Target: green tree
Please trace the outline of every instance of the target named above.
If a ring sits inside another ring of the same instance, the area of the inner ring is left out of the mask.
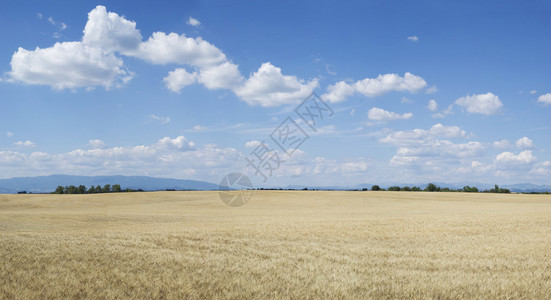
[[[95,193],[101,193],[102,191],[102,189],[100,185],[97,185],[95,189]]]
[[[117,193],[121,192],[121,188],[120,184],[114,184],[112,188],[112,192],[116,192]]]
[[[463,188],[463,192],[479,192],[478,188],[476,187],[471,187],[467,185],[468,186],[464,186]]]
[[[408,186],[406,186],[400,189],[403,191],[411,191],[412,189]]]
[[[381,188],[377,185],[373,185],[371,188],[372,191],[379,191],[380,189]]]
[[[402,189],[398,186],[392,186],[388,188],[388,191],[399,191]]]
[[[54,193],[57,194],[63,194],[64,192],[64,187],[62,186],[58,186],[55,191]]]
[[[425,189],[423,190],[426,191],[432,192],[439,191],[440,191],[440,187],[437,186],[432,183],[429,183]]]
[[[101,190],[102,193],[107,193],[111,192],[111,186],[110,184],[106,184]]]
[[[78,190],[79,190],[79,194],[85,194],[87,190],[85,186],[83,185],[79,185]]]
[[[511,193],[509,189],[499,188],[500,187],[496,184],[494,189],[490,189],[489,193]]]
[[[95,187],[92,185],[91,185],[87,192],[91,194],[94,193],[96,193]]]
[[[68,186],[70,187],[66,187],[66,193],[69,194],[78,194],[79,192],[79,190],[76,186],[72,185]]]
[[[421,188],[416,186],[415,186],[410,189],[413,191],[421,191]]]

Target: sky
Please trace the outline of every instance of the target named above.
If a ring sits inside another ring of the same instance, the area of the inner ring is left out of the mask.
[[[0,178],[62,174],[85,175],[140,175],[201,180],[217,183],[227,174],[237,171],[248,175],[255,186],[314,185],[344,185],[394,183],[461,182],[551,184],[551,17],[551,4],[547,1],[240,1],[164,1],[160,3],[141,1],[7,1],[0,2],[0,127]]]

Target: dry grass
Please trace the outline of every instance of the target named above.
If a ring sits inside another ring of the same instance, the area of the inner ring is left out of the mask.
[[[0,195],[0,298],[183,298],[200,299],[223,298],[469,298],[547,298],[551,293],[551,197],[535,195],[501,195],[453,193],[256,191],[251,202],[242,208],[232,208],[222,205],[215,192],[173,192],[85,195]]]

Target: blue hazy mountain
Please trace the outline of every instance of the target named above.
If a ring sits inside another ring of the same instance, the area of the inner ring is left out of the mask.
[[[217,190],[219,185],[203,181],[190,180],[167,178],[160,178],[144,176],[123,176],[119,175],[109,176],[85,176],[63,175],[51,175],[47,176],[27,177],[19,177],[7,179],[0,179],[0,193],[16,193],[19,191],[24,191],[36,193],[46,193],[53,192],[57,186],[84,185],[88,188],[92,185],[96,186],[98,185],[103,186],[106,184],[120,184],[122,188],[140,189],[148,191],[171,189],[180,190]],[[264,186],[264,188],[303,189],[303,188],[325,190],[341,190],[360,189],[365,188],[370,189],[375,184],[367,183],[350,186],[321,186],[303,185],[275,186]],[[519,184],[506,184],[500,185],[500,187],[509,189],[513,192],[538,192],[551,191],[551,185],[537,185],[529,183],[521,183]],[[443,182],[432,182],[437,186],[455,189],[460,189],[464,186],[468,185],[472,187],[476,186],[481,191],[493,188],[494,184],[487,184],[476,182],[466,182],[445,183]],[[385,182],[381,183],[376,183],[382,188],[387,188],[390,186],[417,186],[422,188],[426,187],[428,183],[416,183]],[[260,188],[260,186],[254,188]]]
[[[50,176],[26,177],[19,177],[7,179],[0,179],[0,193],[16,193],[19,191],[24,191],[36,193],[44,193],[53,192],[57,186],[82,185],[88,188],[92,185],[96,186],[98,185],[103,186],[106,184],[120,184],[123,189],[129,188],[134,189],[142,189],[147,191],[171,189],[182,190],[216,190],[219,185],[202,181],[166,178],[159,178],[144,176],[122,176],[118,175],[112,176],[84,176],[62,175],[48,175]]]
[[[303,188],[325,190],[360,190],[364,188],[370,189],[375,184],[369,183],[364,183],[352,186],[320,186],[298,185],[290,185],[283,188],[288,189],[294,189],[299,190]],[[543,192],[547,191],[551,192],[551,185],[539,185],[528,183],[522,183],[518,184],[507,184],[499,185],[499,187],[508,189],[514,192]],[[494,188],[494,184],[490,184],[470,181],[466,181],[462,182],[447,183],[443,182],[433,182],[436,186],[445,187],[452,189],[462,189],[464,186],[477,187],[480,191],[487,190]],[[386,189],[391,186],[398,186],[402,187],[407,186],[411,187],[416,186],[424,189],[429,183],[411,183],[389,182],[384,182],[382,183],[375,183],[379,186]]]

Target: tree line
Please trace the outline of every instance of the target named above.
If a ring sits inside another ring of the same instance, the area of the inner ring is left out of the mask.
[[[106,193],[110,193],[131,192],[135,192],[144,191],[141,189],[136,190],[128,188],[123,190],[119,184],[115,184],[111,186],[110,184],[107,184],[102,187],[100,185],[94,186],[90,186],[90,188],[86,188],[86,186],[82,185],[76,186],[72,185],[68,186],[58,186],[52,194],[85,194]]]
[[[385,190],[392,191],[416,191],[437,192],[472,192],[477,193],[481,191],[476,187],[465,186],[461,189],[451,189],[446,187],[442,188],[430,182],[425,189],[420,189],[422,188],[415,186],[414,187],[404,186],[405,187],[393,186],[389,187]],[[509,189],[501,188],[496,184],[495,187],[491,189],[482,191],[484,193],[511,193]],[[386,191],[378,185],[373,185],[371,188],[372,191]],[[367,188],[363,188],[362,191],[367,191]]]

